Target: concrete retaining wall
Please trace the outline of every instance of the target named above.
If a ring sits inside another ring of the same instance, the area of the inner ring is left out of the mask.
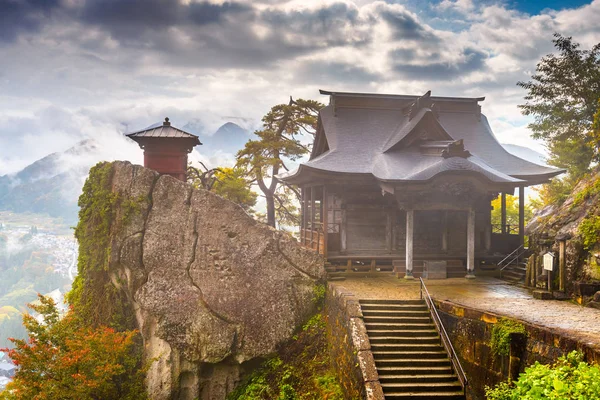
[[[516,379],[525,367],[538,361],[545,364],[554,362],[557,358],[574,350],[578,350],[584,353],[588,362],[600,363],[600,349],[553,331],[549,328],[534,325],[518,320],[524,325],[527,332],[527,337],[522,339],[523,343],[511,344],[511,354],[507,356],[493,356],[490,347],[491,333],[494,325],[502,316],[496,314],[484,312],[450,302],[434,300],[441,318],[470,382],[467,399],[485,399],[485,386],[493,386],[509,378]]]
[[[369,341],[363,320],[363,316],[358,299],[348,291],[337,285],[328,284],[325,305],[326,324],[328,333],[330,354],[339,380],[343,387],[346,399],[359,399],[380,400],[384,399]]]

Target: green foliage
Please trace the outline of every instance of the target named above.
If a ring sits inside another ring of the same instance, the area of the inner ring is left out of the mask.
[[[263,365],[247,378],[228,396],[228,400],[264,400],[268,399],[287,400],[303,399],[308,400],[319,400],[323,399],[340,400],[344,398],[343,393],[335,374],[331,367],[327,347],[324,318],[321,312],[312,317],[302,328],[295,337],[283,346],[278,354],[266,361]]]
[[[120,330],[135,328],[134,313],[130,308],[124,294],[117,291],[109,277],[109,266],[113,224],[126,222],[134,212],[139,212],[140,203],[146,199],[125,199],[112,191],[113,164],[102,161],[92,168],[83,188],[79,201],[79,221],[75,230],[75,236],[79,243],[78,268],[78,274],[73,283],[71,291],[66,295],[66,300],[77,309],[77,315],[93,326],[109,325]],[[124,205],[123,221],[117,221],[117,210]]]
[[[299,99],[295,100],[290,99],[289,103],[274,106],[262,119],[263,125],[262,129],[254,132],[258,139],[248,141],[243,149],[237,153],[237,167],[242,168],[251,179],[255,181],[265,196],[267,205],[267,223],[275,228],[277,218],[283,226],[290,221],[281,220],[282,216],[290,214],[289,218],[295,221],[294,212],[290,207],[289,191],[278,192],[279,181],[271,178],[279,173],[282,169],[286,169],[285,160],[294,161],[309,153],[309,147],[303,144],[300,139],[307,133],[314,134],[317,126],[318,112],[324,105],[316,101]],[[276,215],[276,206],[279,206],[280,213]],[[270,184],[265,182],[270,179]]]
[[[14,379],[0,395],[0,400],[59,399],[113,399],[142,400],[147,398],[143,383],[144,369],[140,368],[141,358],[141,342],[136,331],[116,332],[112,328],[103,327],[91,328],[81,323],[81,319],[75,317],[75,312],[71,311],[61,320],[53,299],[39,296],[39,303],[28,306],[40,314],[42,322],[30,315],[24,315],[23,322],[29,336],[29,341],[12,339],[16,347],[7,353],[18,367]]]
[[[213,191],[217,194],[241,206],[244,210],[249,211],[256,205],[258,194],[251,190],[251,184],[246,177],[245,171],[239,168],[219,168],[215,174],[216,180],[213,186]]]
[[[519,221],[519,201],[518,196],[508,195],[506,197],[506,223],[518,231]],[[500,195],[494,199],[491,204],[493,208],[491,216],[492,225],[501,225],[501,197]],[[533,210],[530,204],[525,203],[524,208],[524,214],[525,226],[533,215]],[[515,234],[516,232],[510,232]]]
[[[584,248],[588,250],[600,242],[600,216],[594,215],[590,215],[582,220],[578,228],[578,234],[581,236]]]
[[[504,318],[501,318],[494,326],[492,330],[490,346],[493,354],[498,355],[508,355],[510,351],[511,337],[512,334],[527,334],[524,325],[516,321]]]
[[[317,306],[321,307],[324,301],[326,294],[327,288],[325,284],[316,284],[313,288],[313,301]]]
[[[588,171],[592,158],[598,160],[600,155],[600,142],[594,140],[591,130],[600,97],[600,43],[588,50],[581,50],[579,44],[572,41],[572,37],[564,37],[559,34],[555,34],[554,44],[559,54],[549,54],[542,58],[536,67],[536,71],[529,82],[518,82],[517,85],[527,90],[526,103],[519,106],[524,114],[533,116],[535,121],[528,126],[533,132],[533,137],[545,140],[550,152],[549,164],[568,169],[571,176],[576,179]]]
[[[591,182],[585,186],[582,190],[575,194],[573,202],[573,207],[579,206],[592,197],[596,196],[600,194],[600,179],[596,179]]]
[[[574,350],[565,357],[560,357],[556,363],[551,366],[537,363],[525,369],[516,382],[510,383],[504,382],[493,388],[486,387],[486,397],[490,400],[523,400],[546,399],[576,399],[595,400],[600,399],[600,366],[583,363],[583,354]]]

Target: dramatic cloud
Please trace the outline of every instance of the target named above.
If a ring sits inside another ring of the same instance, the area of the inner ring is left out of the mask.
[[[468,76],[471,72],[483,70],[485,66],[485,61],[488,57],[486,53],[480,50],[471,48],[466,48],[454,59],[449,58],[444,60],[440,53],[433,53],[423,58],[418,62],[407,63],[402,61],[392,61],[393,69],[404,78],[427,81],[450,80],[455,78]],[[399,49],[391,52],[391,58],[394,60],[400,59],[401,60],[414,57],[414,50]]]
[[[22,32],[30,32],[28,33],[38,32],[45,19],[49,17],[52,12],[59,4],[59,0],[0,0],[0,41],[13,42]]]
[[[336,0],[235,0],[0,0],[0,175],[11,172],[52,151],[63,150],[81,139],[96,137],[114,143],[113,149],[124,148],[119,139],[124,131],[144,128],[169,116],[176,126],[195,125],[210,133],[229,120],[253,131],[260,123],[261,116],[274,104],[285,102],[291,96],[328,100],[318,96],[318,89],[419,94],[431,89],[434,95],[459,96],[487,96],[482,108],[501,141],[541,148],[528,137],[527,122],[517,108],[525,95],[515,82],[529,79],[539,58],[553,50],[552,33],[557,32],[573,37],[587,49],[600,40],[600,0],[595,0],[582,7],[546,10],[534,14],[515,8],[512,3],[487,0],[402,1]],[[199,149],[198,159],[232,164],[232,154],[208,154]],[[140,153],[135,147],[129,147],[125,156]]]

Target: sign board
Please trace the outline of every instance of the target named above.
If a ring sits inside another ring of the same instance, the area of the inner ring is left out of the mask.
[[[553,253],[545,253],[543,257],[543,269],[548,271],[552,271],[553,270],[554,262],[554,257],[555,257]]]

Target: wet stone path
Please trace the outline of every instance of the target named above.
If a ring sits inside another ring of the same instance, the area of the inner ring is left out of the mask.
[[[504,281],[488,277],[469,280],[461,278],[454,278],[442,280],[430,280],[425,282],[430,293],[436,300],[448,301],[478,310],[518,319],[533,324],[546,327],[583,341],[594,347],[600,348],[600,310],[583,307],[568,301],[546,300],[535,300],[528,290],[509,284]],[[406,281],[390,275],[382,275],[377,277],[350,278],[334,283],[345,288],[361,299],[419,299],[419,281]]]

